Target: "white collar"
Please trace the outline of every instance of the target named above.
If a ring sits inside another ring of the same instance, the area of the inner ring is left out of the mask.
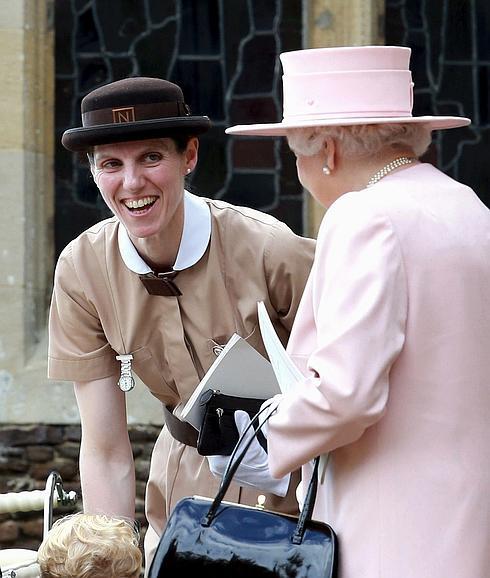
[[[181,242],[173,270],[179,271],[191,267],[200,260],[207,248],[211,233],[211,217],[210,210],[206,202],[201,198],[185,191],[184,196],[184,223]],[[146,274],[152,271],[139,254],[131,241],[126,228],[119,222],[118,233],[118,245],[121,256],[126,266],[132,271],[138,274]]]

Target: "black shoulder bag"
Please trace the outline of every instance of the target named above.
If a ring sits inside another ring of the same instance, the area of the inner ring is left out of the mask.
[[[237,451],[243,439],[241,435],[230,458],[215,499],[210,499],[196,496],[184,498],[177,503],[162,535],[149,572],[149,578],[165,578],[187,574],[205,578],[316,578],[333,578],[337,577],[338,545],[334,530],[327,524],[311,520],[317,490],[319,457],[315,461],[314,470],[308,488],[303,508],[298,517],[266,510],[258,506],[254,507],[222,501],[239,465],[256,435],[257,430],[236,458]],[[258,420],[259,411],[251,422]],[[265,420],[256,429],[261,429]]]

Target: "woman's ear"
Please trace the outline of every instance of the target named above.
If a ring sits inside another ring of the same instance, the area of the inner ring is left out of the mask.
[[[100,192],[98,181],[98,180],[101,171],[96,169],[95,165],[91,163],[90,166],[90,172],[93,180]]]
[[[198,157],[199,140],[195,137],[192,137],[188,142],[187,147],[184,154],[185,158],[185,162],[186,174],[190,173],[195,167],[197,163]]]
[[[89,166],[89,168],[92,178],[97,185],[96,176],[96,170],[95,163],[94,150],[90,149],[86,154]]]
[[[336,164],[336,156],[337,150],[335,140],[331,136],[327,136],[324,141],[323,145],[323,149],[325,161],[326,166],[327,166],[331,173],[335,170]]]

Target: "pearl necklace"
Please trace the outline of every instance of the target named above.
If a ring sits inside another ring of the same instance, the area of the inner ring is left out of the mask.
[[[369,180],[366,187],[370,187],[375,184],[385,176],[395,169],[399,167],[413,163],[415,159],[407,157],[399,157],[387,164],[374,174]]]

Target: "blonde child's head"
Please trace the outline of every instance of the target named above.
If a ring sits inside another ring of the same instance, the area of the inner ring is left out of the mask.
[[[120,518],[80,513],[65,517],[55,522],[38,550],[38,559],[42,578],[138,578],[141,572],[142,556],[138,543],[139,538],[131,522]]]

